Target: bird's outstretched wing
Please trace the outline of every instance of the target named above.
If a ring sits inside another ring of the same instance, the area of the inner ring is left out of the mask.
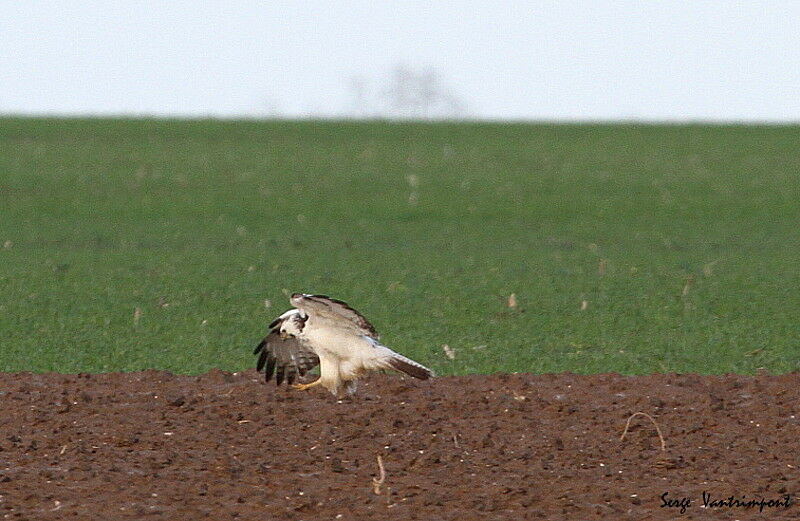
[[[298,376],[303,376],[321,362],[315,352],[297,338],[292,336],[281,338],[280,329],[282,320],[278,319],[269,326],[273,329],[255,348],[254,353],[259,355],[257,363],[257,371],[264,371],[266,382],[270,381],[274,373],[277,386],[286,380],[288,384],[292,384]]]
[[[354,325],[360,332],[360,333],[375,339],[379,339],[379,335],[374,327],[366,318],[343,301],[323,295],[296,294],[292,296],[292,303],[310,313],[317,314],[323,317],[336,320],[345,319]]]

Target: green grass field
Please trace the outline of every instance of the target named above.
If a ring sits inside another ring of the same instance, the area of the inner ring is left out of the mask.
[[[252,351],[271,319],[288,308],[286,294],[299,290],[343,298],[373,321],[386,344],[446,374],[480,372],[752,372],[762,366],[775,373],[800,369],[800,127],[359,123],[5,119],[0,119],[0,371],[88,372],[158,368],[193,374],[215,367],[236,371],[254,366]],[[443,353],[443,343],[455,352],[453,361]],[[517,308],[507,307],[510,294],[516,294]]]

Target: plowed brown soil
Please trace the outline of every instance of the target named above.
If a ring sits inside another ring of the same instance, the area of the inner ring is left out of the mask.
[[[252,371],[232,374],[216,371],[196,377],[151,371],[137,373],[92,375],[0,374],[0,517],[7,519],[170,519],[454,519],[642,520],[653,519],[800,519],[800,374],[749,376],[660,375],[632,377],[613,375],[508,375],[448,377],[420,383],[392,375],[377,375],[363,382],[356,396],[340,402],[322,390],[289,391],[266,384]],[[790,506],[702,508],[704,490],[715,499],[791,499]],[[651,414],[664,434],[665,452],[653,423],[641,415],[632,420],[626,440],[619,440],[628,418],[637,411]],[[666,500],[680,502],[683,497],[692,502],[681,515],[679,506],[663,506]],[[378,455],[386,469],[382,484],[379,478]]]

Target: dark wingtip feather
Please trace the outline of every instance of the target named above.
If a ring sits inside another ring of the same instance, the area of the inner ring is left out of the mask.
[[[262,351],[262,350],[266,344],[266,338],[260,342],[254,350],[253,353],[254,355],[257,354]]]
[[[265,381],[268,382],[271,380],[276,364],[276,360],[274,356],[268,356],[265,371]]]
[[[292,385],[294,382],[297,374],[295,369],[294,366],[289,365],[286,369],[286,380],[287,384]]]
[[[257,361],[256,370],[260,372],[263,369],[267,359],[268,354],[266,351],[262,351]]]

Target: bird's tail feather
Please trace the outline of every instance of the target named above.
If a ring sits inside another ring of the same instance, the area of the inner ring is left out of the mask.
[[[434,375],[432,371],[424,366],[408,358],[394,352],[387,362],[391,368],[404,373],[408,375],[419,379],[426,380]]]

